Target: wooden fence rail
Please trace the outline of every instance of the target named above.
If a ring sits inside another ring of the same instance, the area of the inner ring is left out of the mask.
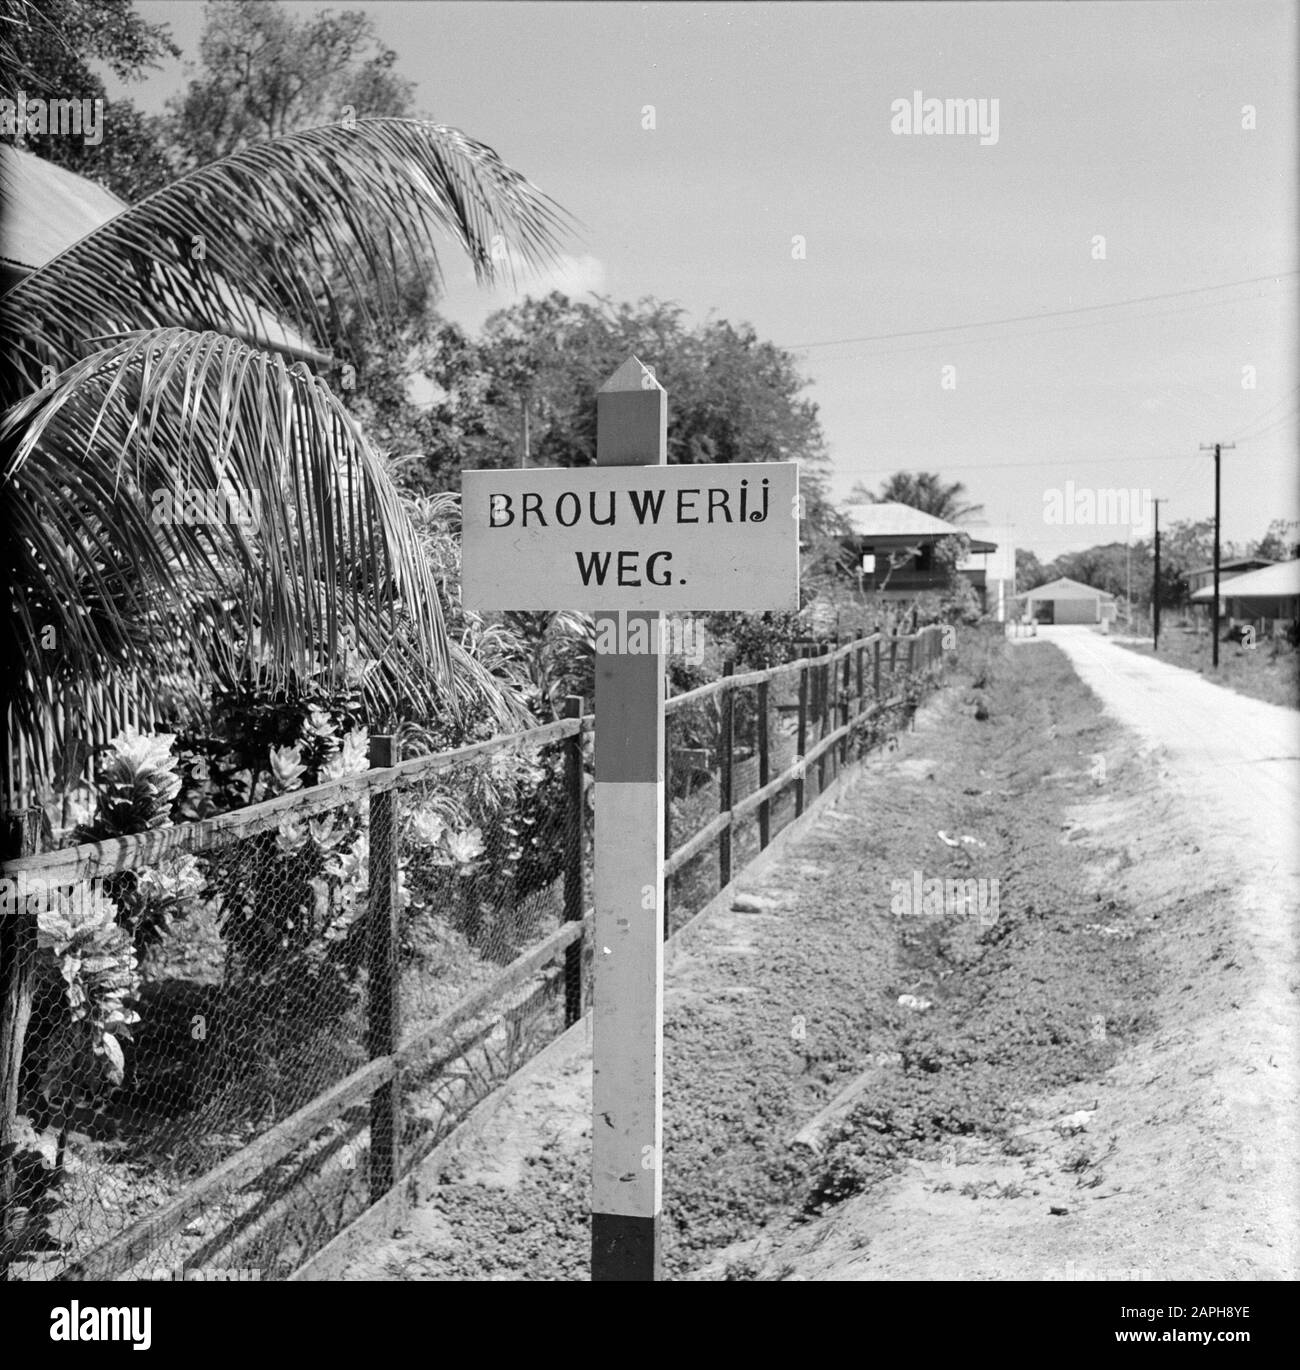
[[[369,1061],[182,1190],[179,1194],[66,1268],[61,1279],[112,1279],[131,1269],[177,1231],[204,1201],[247,1184],[360,1103],[370,1103],[370,1199],[373,1204],[403,1182],[401,1074],[452,1044],[459,1029],[480,1019],[558,961],[562,968],[566,1026],[579,1020],[584,1000],[583,953],[590,942],[592,918],[586,899],[585,864],[589,835],[586,815],[584,741],[594,722],[577,699],[566,701],[566,717],[555,723],[432,756],[393,764],[391,738],[372,738],[371,770],[200,822],[6,861],[5,876],[38,876],[58,886],[152,865],[167,855],[204,850],[275,828],[287,817],[299,818],[370,798],[370,979],[367,1030]],[[438,1019],[422,1026],[400,1045],[397,961],[397,790],[498,750],[565,743],[565,839],[562,924]],[[760,851],[771,843],[773,801],[793,786],[796,814],[804,813],[808,770],[817,765],[824,790],[826,768],[846,765],[848,737],[859,724],[905,702],[895,687],[900,645],[906,645],[906,665],[929,676],[941,662],[941,628],[926,628],[913,637],[889,639],[888,674],[882,683],[882,638],[876,633],[772,668],[735,675],[729,666],[723,678],[665,701],[668,716],[719,695],[719,813],[670,852],[664,865],[667,878],[716,843],[723,888],[733,876],[735,830],[740,821],[757,816]],[[737,691],[752,689],[758,698],[758,789],[738,801],[734,797]],[[772,738],[768,720],[772,684],[797,676],[796,760],[772,777]],[[869,675],[863,660],[872,651]]]

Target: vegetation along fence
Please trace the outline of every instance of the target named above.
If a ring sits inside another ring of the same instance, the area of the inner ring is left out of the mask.
[[[5,962],[0,980],[0,1086],[5,1109],[0,1164],[0,1266],[9,1279],[52,1279],[288,1277],[374,1206],[389,1204],[477,1102],[584,1013],[588,993],[592,719],[573,698],[562,721],[434,756],[396,759],[389,737],[368,738],[369,768],[200,822],[163,826],[123,838],[40,853],[38,828],[12,815],[8,838],[31,852],[4,863]],[[942,628],[810,648],[788,665],[725,677],[667,701],[667,934],[679,928],[832,784],[839,770],[886,735],[942,663]]]

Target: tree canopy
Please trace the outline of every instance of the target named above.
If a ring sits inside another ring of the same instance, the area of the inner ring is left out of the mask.
[[[671,463],[799,460],[808,517],[831,513],[825,497],[826,451],[816,404],[803,395],[807,384],[790,354],[759,337],[751,325],[715,319],[692,325],[680,305],[646,297],[637,302],[577,301],[557,292],[501,310],[488,319],[480,341],[471,344],[454,330],[443,330],[430,376],[445,397],[430,407],[444,430],[429,447],[423,478],[440,488],[454,488],[465,451],[473,457],[463,465],[504,466],[581,466],[595,463],[595,390],[633,353],[653,368],[669,396],[668,454]],[[478,379],[451,408],[452,386],[469,368]]]
[[[883,482],[879,494],[874,494],[860,481],[855,483],[847,499],[848,504],[897,502],[950,522],[958,523],[981,512],[984,506],[966,502],[966,488],[962,482],[945,483],[937,473],[923,472],[896,472]]]
[[[145,117],[128,98],[108,99],[105,86],[91,62],[103,61],[120,80],[138,80],[163,57],[180,55],[166,25],[150,24],[133,12],[131,0],[12,0],[0,26],[0,94],[15,101],[20,91],[29,99],[84,99],[104,101],[104,132],[98,142],[18,129],[4,140],[20,144],[38,156],[102,184],[128,202],[137,199],[170,179],[169,167],[155,121]]]
[[[207,163],[254,142],[316,125],[369,115],[412,116],[414,83],[394,70],[398,54],[380,42],[372,20],[361,11],[323,11],[301,18],[272,0],[217,0],[207,5],[198,64],[184,91],[168,101],[167,136],[181,168]]]

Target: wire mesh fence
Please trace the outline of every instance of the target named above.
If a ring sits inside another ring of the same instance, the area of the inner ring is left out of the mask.
[[[287,1278],[416,1169],[477,1103],[585,1012],[588,990],[592,721],[573,700],[564,721],[438,756],[398,759],[391,738],[369,738],[369,769],[213,818],[42,854],[30,811],[8,842],[28,854],[5,863],[0,931],[0,1056],[4,1133],[0,1138],[0,1269],[12,1279]],[[939,645],[931,629],[910,640],[862,640],[773,670],[726,678],[668,702],[666,844],[671,882],[665,936],[702,907],[827,788],[936,665]]]
[[[5,929],[30,933],[8,949],[27,1017],[3,1157],[7,1188],[0,1252],[10,1278],[148,1277],[181,1269],[234,1270],[246,1278],[281,1278],[387,1190],[480,1099],[581,1012],[580,943],[550,946],[584,913],[584,723],[578,719],[508,741],[394,766],[390,738],[371,738],[372,771],[213,820],[8,863]]]

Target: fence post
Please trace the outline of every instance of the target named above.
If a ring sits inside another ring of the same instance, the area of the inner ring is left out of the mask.
[[[840,727],[847,727],[850,720],[850,685],[851,663],[850,658],[846,655],[843,662],[843,678],[840,694],[841,698],[840,709]],[[841,769],[846,763],[848,758],[849,739],[846,733],[841,740],[839,748]]]
[[[878,705],[880,701],[880,688],[882,639],[879,628],[877,629],[873,659],[873,703]]]
[[[894,686],[896,673],[898,639],[896,635],[891,637],[890,664],[890,684],[892,692]]]
[[[757,707],[758,779],[759,789],[765,787],[770,781],[769,729],[768,718],[769,696],[769,681],[765,678],[757,684]],[[770,801],[766,799],[760,803],[758,813],[760,851],[765,849],[770,840]]]
[[[665,862],[672,853],[672,827],[671,816],[672,794],[672,727],[671,716],[665,712],[663,744],[664,801],[663,806],[663,847]],[[670,934],[670,901],[672,877],[665,873],[663,885],[663,941],[667,941]]]
[[[824,740],[830,730],[832,667],[829,659],[832,648],[826,643],[821,654],[826,659],[819,669],[819,709],[818,741]],[[818,797],[826,788],[826,773],[828,761],[833,761],[833,748],[822,751],[818,761]]]
[[[862,713],[864,705],[864,669],[863,658],[865,649],[860,640],[859,641],[854,654],[855,662],[855,690],[856,700],[855,717]]]
[[[801,764],[806,751],[810,665],[806,665],[800,673],[798,703],[797,751]],[[795,786],[795,814],[797,818],[804,811],[806,777],[802,765]],[[808,662],[810,655],[810,649],[803,645],[800,649],[800,659]]]
[[[719,769],[720,813],[728,812],[732,807],[734,729],[734,690],[727,684],[720,694],[720,746]],[[719,836],[719,868],[720,890],[730,884],[732,872],[732,829],[728,826]],[[723,668],[723,677],[728,680],[734,673],[734,661],[728,659]]]
[[[569,820],[565,828],[565,847],[563,881],[565,922],[581,921],[584,910],[584,874],[585,818],[583,753],[583,735],[581,728],[565,741],[564,791]],[[580,938],[565,949],[565,1025],[570,1026],[581,1018],[583,1003],[582,967],[584,945]],[[563,717],[580,721],[583,713],[583,698],[569,695],[565,700]]]
[[[371,793],[369,815],[369,909],[368,1048],[370,1060],[391,1055],[396,1051],[400,1016],[398,949],[398,867],[397,796],[394,788]],[[400,1169],[401,1072],[394,1071],[394,1076],[372,1093],[370,1108],[370,1202],[376,1202],[395,1185]],[[394,763],[394,738],[390,735],[375,735],[370,738],[369,759],[371,769],[391,767]]]
[[[25,911],[21,900],[14,911],[0,910],[0,1281],[8,1281],[17,1233],[16,1208],[24,1195],[19,1194],[16,1170],[8,1148],[15,1143],[19,1075],[32,1007],[37,948],[36,916]],[[52,845],[52,834],[46,813],[37,807],[5,813],[0,838],[0,853],[6,860],[34,855]]]

